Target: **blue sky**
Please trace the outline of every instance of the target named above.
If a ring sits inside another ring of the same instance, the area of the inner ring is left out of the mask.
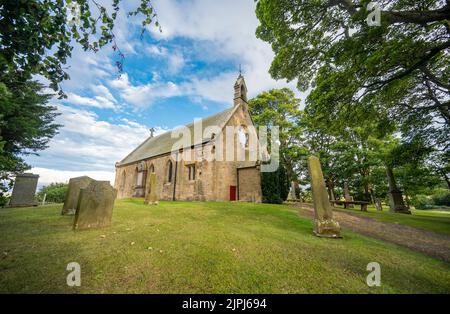
[[[114,183],[114,165],[149,136],[149,127],[155,127],[158,133],[191,122],[194,118],[209,116],[232,105],[234,84],[241,63],[249,92],[249,98],[271,88],[289,87],[295,91],[295,82],[274,81],[267,72],[274,55],[269,45],[255,37],[255,31],[258,24],[254,11],[255,5],[253,0],[225,0],[221,1],[201,0],[153,0],[163,32],[150,25],[142,40],[139,36],[140,27],[139,20],[126,18],[124,14],[119,14],[115,30],[118,46],[125,55],[124,71],[120,77],[114,65],[118,57],[108,45],[98,53],[84,52],[76,46],[67,67],[71,79],[61,84],[68,97],[65,101],[52,100],[60,113],[57,122],[63,125],[59,134],[52,139],[47,150],[40,152],[40,156],[30,156],[25,159],[32,165],[32,172],[40,174],[40,186],[53,182],[63,182],[74,176],[89,175],[96,179],[109,180]],[[126,6],[120,12],[124,12],[137,5],[138,1],[124,1]],[[107,5],[109,1],[101,1]]]

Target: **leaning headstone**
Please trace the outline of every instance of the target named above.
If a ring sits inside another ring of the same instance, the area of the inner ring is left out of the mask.
[[[349,202],[352,201],[352,197],[351,199],[348,183],[346,180],[344,183],[344,195],[345,201]],[[354,207],[353,204],[348,204],[349,209]]]
[[[340,227],[338,222],[333,219],[333,215],[332,208],[329,201],[324,179],[319,159],[313,155],[308,158],[308,165],[311,182],[311,186],[313,198],[315,214],[314,221],[314,234],[320,237],[340,238]]]
[[[78,202],[79,195],[80,193],[80,189],[85,188],[94,180],[87,176],[82,176],[80,177],[76,177],[69,180],[68,190],[67,190],[63,207],[61,214],[63,215],[70,214],[75,214]]]
[[[93,180],[87,187],[80,190],[79,198],[76,211],[73,227],[73,230],[99,228],[108,226],[111,224],[112,214],[115,199],[118,191],[112,187],[108,181],[97,181]]]
[[[150,173],[149,180],[148,188],[144,202],[144,204],[157,205],[158,203],[158,198],[156,188],[156,174],[154,173]]]
[[[398,188],[396,184],[394,176],[393,171],[390,167],[387,167],[386,170],[389,186],[389,191],[388,193],[390,210],[391,212],[400,213],[411,214],[411,212],[405,204],[402,195],[402,193]]]
[[[36,201],[35,196],[39,175],[30,173],[24,173],[22,174],[18,174],[15,179],[14,186],[9,205],[9,207],[37,206],[38,204]]]

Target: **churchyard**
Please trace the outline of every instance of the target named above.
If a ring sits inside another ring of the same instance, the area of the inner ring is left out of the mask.
[[[110,228],[72,231],[73,215],[61,215],[62,203],[37,207],[5,208],[0,211],[1,252],[0,265],[0,292],[72,293],[322,293],[450,293],[450,267],[448,263],[404,247],[358,234],[342,226],[342,239],[319,238],[313,234],[313,219],[300,215],[301,210],[296,206],[229,202],[160,202],[158,206],[145,205],[143,198],[116,200]],[[370,208],[367,214],[381,220],[394,215],[397,223],[427,228],[431,218],[440,226],[433,231],[448,235],[450,227],[450,216],[444,213],[424,211],[410,215],[379,213]],[[66,268],[70,262],[79,262],[81,269],[81,287],[69,287],[65,281],[69,272]],[[381,267],[381,286],[368,287],[366,265],[371,262],[378,262]],[[360,215],[359,209],[353,209],[356,215]]]

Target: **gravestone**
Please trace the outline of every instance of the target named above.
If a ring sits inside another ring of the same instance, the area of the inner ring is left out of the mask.
[[[314,234],[320,237],[340,238],[340,227],[338,222],[333,219],[333,214],[326,187],[319,159],[313,155],[308,158],[308,165],[311,182],[311,186],[313,198],[315,215],[314,220]]]
[[[146,195],[144,202],[144,204],[157,205],[158,203],[158,198],[156,188],[157,190],[156,183],[156,174],[154,173],[150,173],[148,187]]]
[[[391,168],[387,167],[386,170],[389,186],[389,190],[388,194],[389,200],[390,212],[409,214],[411,214],[411,212],[408,208],[404,203],[402,195],[402,193],[398,188],[396,184],[393,172]]]
[[[349,202],[353,200],[352,199],[350,195],[348,183],[346,180],[344,183],[344,195],[345,201]],[[349,209],[354,207],[353,204],[348,204]]]
[[[73,230],[88,229],[106,227],[111,224],[112,213],[115,199],[118,191],[112,187],[108,181],[97,181],[93,180],[86,188],[80,189],[80,193],[73,225]]]
[[[69,180],[68,190],[67,190],[63,207],[61,214],[63,215],[68,214],[75,214],[78,202],[79,195],[80,193],[80,189],[85,188],[94,180],[87,176],[82,176],[80,177],[76,177]]]
[[[35,196],[39,175],[34,174],[30,173],[24,173],[22,174],[18,174],[15,179],[14,186],[9,205],[9,207],[37,206],[38,204],[35,199]]]

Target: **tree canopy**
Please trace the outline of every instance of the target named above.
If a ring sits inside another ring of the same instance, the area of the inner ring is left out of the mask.
[[[450,53],[450,2],[441,0],[377,1],[381,9],[381,22],[379,26],[369,26],[366,20],[371,11],[367,8],[369,0],[258,0],[256,13],[260,23],[256,32],[258,37],[271,44],[275,55],[270,70],[271,75],[277,79],[298,80],[298,87],[302,90],[312,89],[307,102],[312,109],[330,121],[339,116],[348,119],[348,123],[358,123],[369,118],[384,124],[386,119],[398,122],[404,139],[412,141],[417,138],[443,151],[447,150],[450,144]]]
[[[4,0],[0,6],[0,81],[12,81],[23,82],[38,74],[43,76],[50,81],[50,87],[59,92],[60,96],[65,96],[60,88],[59,83],[70,78],[63,66],[71,56],[73,45],[77,43],[86,51],[95,51],[112,42],[112,48],[118,52],[120,58],[116,65],[121,71],[123,55],[115,40],[114,27],[120,7],[121,0],[113,0],[109,7],[105,6],[94,0],[87,1],[81,0],[54,1],[46,0]],[[156,13],[150,0],[140,0],[140,6],[126,13],[129,16],[142,15],[142,31],[153,22],[159,27],[156,17]]]

